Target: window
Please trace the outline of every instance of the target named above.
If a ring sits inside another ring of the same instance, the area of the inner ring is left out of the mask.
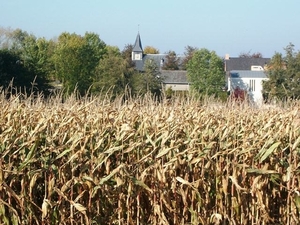
[[[135,60],[141,60],[140,54],[137,54],[136,52],[135,56]]]
[[[232,76],[230,77],[235,78],[239,78],[239,73],[233,72],[229,74]]]
[[[250,91],[255,91],[255,80],[250,80]]]

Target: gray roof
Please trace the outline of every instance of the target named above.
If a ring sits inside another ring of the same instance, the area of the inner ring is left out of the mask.
[[[161,62],[166,60],[167,53],[163,54],[143,54],[141,60],[134,60],[132,61],[136,64],[135,65],[136,70],[140,71],[144,71],[144,65],[146,61],[146,60],[150,59],[154,61],[159,68],[163,67],[162,66]],[[138,32],[135,43],[133,47],[132,52],[143,53],[143,50],[141,42],[140,34]],[[183,56],[177,56],[177,57],[179,60],[179,66],[183,61],[185,57]]]
[[[140,34],[138,32],[134,46],[132,51],[137,52],[143,52],[143,50],[141,42]]]
[[[164,61],[165,59],[166,54],[144,54],[142,60],[134,60],[136,69],[140,71],[144,71],[144,65],[146,61],[146,60],[150,59],[154,61],[157,65],[159,68],[160,66],[162,58]]]
[[[183,84],[187,84],[188,83],[187,78],[187,72],[183,70],[160,70],[160,75],[163,80],[163,83]],[[142,71],[144,71],[144,65],[146,60],[152,60],[156,63],[159,68],[161,68],[161,60],[165,60],[165,56],[166,58],[167,54],[145,54],[142,60],[134,60],[135,64],[137,70]]]
[[[187,72],[182,70],[161,70],[161,76],[163,80],[163,83],[174,84],[188,84],[187,76]]]
[[[246,70],[248,71],[242,70],[232,70],[234,71],[230,71],[230,77],[233,78],[267,78],[265,71],[254,71]]]
[[[157,65],[159,68],[163,65],[161,63],[163,59],[163,62],[166,62],[166,56],[169,54],[143,54],[143,56],[142,60],[133,60],[133,61],[135,64],[135,68],[139,71],[144,71],[144,65],[146,61],[146,60],[150,59],[154,61]],[[184,56],[177,56],[177,57],[179,60],[179,68],[180,66],[180,65],[184,59]]]
[[[266,64],[270,62],[270,58],[240,58],[230,57],[230,58],[225,60],[225,65],[226,71],[239,70],[251,70],[251,66],[260,66],[264,67]]]

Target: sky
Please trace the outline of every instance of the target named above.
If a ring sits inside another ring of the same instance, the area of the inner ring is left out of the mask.
[[[237,57],[242,53],[254,53],[259,52],[265,57],[272,57],[276,52],[284,53],[284,48],[290,43],[295,44],[295,50],[300,50],[300,0],[294,0],[170,0],[84,0],[0,0],[0,28],[21,29],[38,37],[44,37],[48,39],[56,38],[63,32],[75,33],[81,35],[90,32],[96,33],[108,45],[117,46],[122,51],[127,44],[134,44],[138,31],[140,34],[143,47],[150,46],[154,47],[163,53],[174,51],[179,55],[183,54],[187,46],[199,48],[205,48],[211,51],[215,51],[221,58],[228,54],[232,57]]]

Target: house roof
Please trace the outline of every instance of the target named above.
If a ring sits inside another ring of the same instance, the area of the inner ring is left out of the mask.
[[[258,71],[242,70],[232,70],[234,71],[230,71],[230,77],[233,78],[267,78],[265,71]]]
[[[163,83],[174,84],[188,84],[187,76],[187,72],[182,70],[161,70],[161,76],[163,80]]]
[[[225,67],[226,71],[239,70],[251,70],[251,66],[261,66],[264,68],[265,65],[270,62],[270,58],[246,58],[234,57],[230,57],[230,58],[225,60]]]
[[[132,51],[137,52],[143,52],[143,50],[141,40],[140,35],[138,32],[134,46]]]
[[[154,61],[159,68],[161,64],[161,60],[163,59],[164,61],[165,59],[166,54],[144,54],[142,60],[134,60],[135,64],[137,70],[142,71],[144,71],[144,65],[147,59],[148,61],[149,59]]]
[[[162,67],[164,62],[166,62],[166,56],[169,54],[144,54],[142,60],[136,60],[132,61],[135,62],[135,66],[138,71],[144,71],[144,65],[147,59],[148,60],[153,60],[160,69]],[[177,56],[177,57],[179,60],[179,68],[180,66],[180,65],[184,59],[184,56]]]
[[[164,61],[165,63],[166,57],[169,55],[166,53],[164,54],[144,54],[142,55],[142,59],[138,60],[134,60],[133,58],[133,63],[134,61],[135,65],[136,70],[140,71],[144,71],[144,66],[146,61],[150,59],[150,60],[154,61],[156,65],[160,68],[162,68]],[[143,50],[141,42],[140,34],[138,32],[135,43],[133,47],[132,52],[144,53],[143,52]],[[185,57],[183,56],[176,56],[179,60],[179,66],[183,61]]]
[[[186,84],[188,83],[187,78],[187,72],[183,70],[160,70],[160,75],[163,80],[164,83],[174,83],[180,84],[178,83]],[[163,67],[161,63],[163,59],[164,61],[167,54],[145,54],[142,60],[134,60],[136,69],[140,71],[144,71],[144,67],[146,59],[147,60],[153,60],[158,66],[159,68]]]

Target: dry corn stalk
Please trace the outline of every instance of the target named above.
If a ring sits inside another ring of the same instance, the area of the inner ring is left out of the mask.
[[[125,102],[94,99],[75,100],[71,98],[62,103],[56,99],[46,101],[31,99],[21,101],[17,98],[8,100],[2,98],[0,120],[0,221],[6,224],[17,224],[21,221],[26,224],[74,224],[78,223],[93,224],[207,224],[211,223],[238,224],[299,224],[299,196],[300,188],[299,173],[300,136],[298,104],[284,108],[278,107],[262,109],[238,105],[200,103],[189,99],[185,101],[176,99],[172,103],[157,102],[152,99],[138,99]]]

